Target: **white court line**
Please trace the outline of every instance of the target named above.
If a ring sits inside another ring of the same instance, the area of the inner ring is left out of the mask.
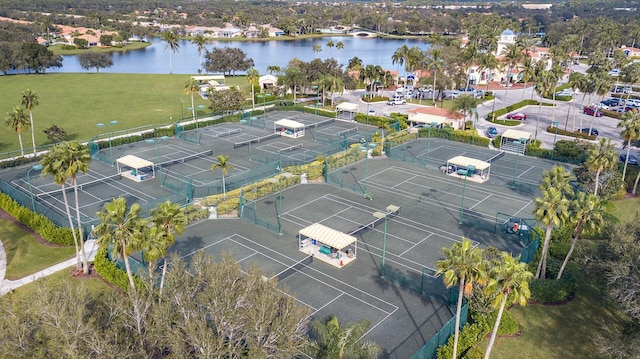
[[[469,210],[470,210],[479,205],[486,200],[492,196],[492,194],[490,194],[484,198],[474,205],[470,207],[469,206]]]
[[[335,301],[343,296],[344,294],[342,291],[340,294],[333,299],[322,306],[314,310],[313,314],[317,313],[318,312],[328,306]]]
[[[403,252],[398,255],[401,256],[402,256],[411,250],[415,247],[422,243],[424,241],[431,237],[435,233],[429,233],[429,235],[428,235],[421,240],[416,243]]]
[[[245,258],[239,259],[237,261],[235,262],[240,263],[254,256],[259,253],[254,250],[254,252],[249,255],[244,257]]]
[[[536,167],[529,167],[528,169],[523,172],[519,175],[516,177],[519,178],[523,175],[527,173],[529,171],[535,168]]]
[[[515,217],[517,215],[521,212],[526,208],[533,202],[535,201],[533,199],[531,200],[523,207],[514,214]]]

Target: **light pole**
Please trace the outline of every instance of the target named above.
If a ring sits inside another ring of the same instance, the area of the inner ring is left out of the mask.
[[[151,144],[156,144],[157,146],[157,158],[156,162],[158,163],[159,169],[161,169],[161,164],[160,157],[161,159],[159,147],[160,146],[160,142],[166,140],[170,138],[167,136],[163,136],[155,139],[146,139],[145,142]]]
[[[462,224],[463,222],[464,198],[465,200],[466,183],[467,179],[469,170],[467,169],[459,169],[457,173],[464,176],[463,188],[462,193],[461,205],[459,219],[459,224]]]
[[[367,107],[366,120],[366,124],[368,124],[369,110],[369,108],[370,104],[368,100],[367,103]]]
[[[266,115],[266,97],[271,95],[269,93],[265,93],[265,94],[256,95],[257,98],[261,98],[263,103],[263,111]]]
[[[269,182],[273,184],[278,183],[279,198],[277,211],[278,213],[277,217],[278,221],[278,234],[280,235],[284,234],[282,232],[281,218],[282,210],[282,187],[281,182],[283,179],[287,180],[293,176],[293,174],[286,172],[281,174],[281,176],[277,178],[279,179],[273,178],[269,179]]]
[[[553,146],[552,150],[552,154],[551,158],[552,160],[554,159],[555,149],[556,140],[558,129],[559,121],[553,121],[552,123],[555,128]]]
[[[516,178],[518,161],[518,157],[520,150],[520,145],[524,143],[523,139],[520,140],[517,140],[512,142],[517,145],[516,160],[515,158],[514,173],[512,183],[514,186],[516,183]]]
[[[367,193],[367,189],[368,167],[368,162],[369,152],[371,145],[375,145],[376,144],[369,143],[363,138],[361,141],[361,145],[358,149],[365,152],[365,169],[364,186],[363,190],[365,199],[372,199],[370,195]]]
[[[181,121],[184,120],[184,115],[183,106],[184,100],[181,98],[179,98],[181,109]]]
[[[247,126],[248,145],[249,155],[249,159],[251,162],[251,144],[250,131],[251,123],[252,121],[256,121],[258,119],[255,117],[251,117],[247,119],[241,119],[240,122],[242,124],[246,124]]]
[[[199,105],[194,108],[192,107],[187,108],[187,110],[192,111],[194,111],[195,116],[195,120],[196,128],[197,130],[199,128],[198,123],[198,110],[203,109],[204,107],[204,105]]]
[[[32,211],[35,212],[35,201],[33,193],[32,188],[30,177],[30,173],[33,169],[37,171],[42,170],[42,165],[38,164],[33,166],[27,171],[28,183],[29,187],[30,199],[31,199]]]
[[[115,125],[118,124],[118,120],[114,120],[107,123],[98,123],[97,126],[100,127],[106,127],[108,132],[108,141],[110,154],[111,160],[111,165],[113,165],[114,160],[112,148],[111,137],[112,133],[111,129],[111,125]]]

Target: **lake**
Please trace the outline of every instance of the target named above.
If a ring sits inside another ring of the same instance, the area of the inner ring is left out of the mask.
[[[417,46],[424,51],[428,49],[429,45],[426,40],[408,39],[397,39],[362,38],[349,36],[327,37],[319,39],[310,39],[279,41],[209,41],[205,47],[210,51],[215,47],[225,48],[230,47],[240,48],[254,61],[255,67],[261,75],[267,73],[267,67],[277,65],[284,69],[287,65],[290,59],[296,58],[308,62],[318,57],[322,59],[335,58],[345,68],[349,60],[355,56],[362,60],[363,65],[378,65],[387,70],[398,70],[398,64],[393,64],[391,58],[394,52],[400,47],[405,44],[409,47]],[[169,62],[170,51],[164,42],[159,39],[153,39],[150,46],[141,50],[110,53],[114,65],[109,68],[100,70],[100,72],[115,73],[131,73],[168,74],[170,69]],[[172,73],[177,74],[197,74],[200,61],[196,45],[187,40],[180,40],[180,51],[172,54]],[[81,68],[76,56],[64,56],[63,67],[58,69],[48,69],[47,72],[90,72]],[[330,49],[326,45],[330,39],[335,45],[339,40],[345,45],[341,51],[334,47]],[[314,44],[321,44],[322,51],[318,53],[313,52]],[[405,73],[402,66],[399,73]]]

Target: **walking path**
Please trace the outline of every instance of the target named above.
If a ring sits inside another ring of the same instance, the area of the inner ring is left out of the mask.
[[[73,258],[57,264],[26,277],[13,281],[4,279],[5,276],[7,263],[6,258],[6,253],[1,242],[0,243],[0,296],[5,294],[17,288],[49,275],[76,265],[77,259]],[[85,243],[85,248],[88,262],[93,260],[98,249],[99,248],[95,240],[87,240]]]

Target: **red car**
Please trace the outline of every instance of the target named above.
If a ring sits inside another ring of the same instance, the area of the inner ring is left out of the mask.
[[[517,113],[511,113],[506,115],[507,120],[508,119],[517,120],[526,120],[527,117],[526,114],[519,112],[515,112]]]
[[[583,110],[583,113],[587,115],[593,116],[595,114],[596,117],[601,117],[603,116],[602,112],[597,109],[593,107],[585,106]]]

